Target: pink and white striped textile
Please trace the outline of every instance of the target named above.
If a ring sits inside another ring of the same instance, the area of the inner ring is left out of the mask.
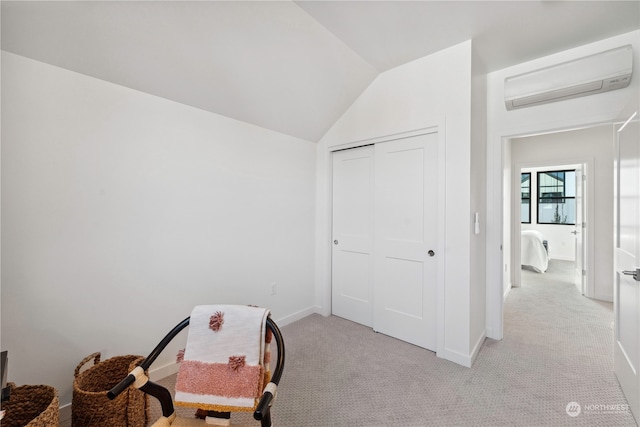
[[[269,314],[269,309],[249,306],[229,305],[201,305],[194,308],[191,315],[186,348],[177,376],[175,400],[176,405],[227,412],[234,411],[250,411],[254,409],[263,390],[269,355],[268,344],[265,344],[266,320]]]

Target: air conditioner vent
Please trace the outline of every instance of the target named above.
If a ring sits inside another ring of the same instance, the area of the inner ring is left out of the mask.
[[[552,102],[624,88],[630,84],[632,76],[633,58],[633,50],[631,45],[627,45],[603,52],[505,79],[505,107],[509,110]]]

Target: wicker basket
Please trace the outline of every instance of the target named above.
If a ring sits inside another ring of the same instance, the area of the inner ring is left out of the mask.
[[[10,383],[10,399],[2,404],[7,413],[0,423],[4,427],[59,427],[59,404],[58,393],[56,389],[50,386],[44,385],[25,385],[16,387],[15,384]]]
[[[100,362],[100,353],[95,353],[88,356],[80,362],[75,371],[75,378],[73,386],[72,407],[72,427],[145,427],[149,417],[148,396],[139,390],[130,387],[113,400],[108,399],[107,392],[127,376],[144,358],[136,355],[118,356]],[[80,369],[93,358],[95,364],[81,373]]]

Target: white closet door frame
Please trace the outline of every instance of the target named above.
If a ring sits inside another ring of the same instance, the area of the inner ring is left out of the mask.
[[[329,157],[331,157],[331,152],[351,148],[415,136],[432,133],[438,133],[438,224],[437,263],[437,339],[436,354],[441,358],[445,352],[445,278],[446,256],[445,245],[446,207],[445,203],[446,179],[446,149],[445,120],[443,116],[438,120],[432,122],[421,128],[367,139],[358,140],[335,146],[329,147]],[[331,259],[332,241],[332,224],[330,224],[326,235],[328,251],[327,255],[329,260]],[[332,212],[332,195],[329,191],[329,211]],[[329,263],[327,277],[331,278],[331,266]],[[331,294],[331,284],[329,280],[327,293]],[[330,177],[329,179],[329,188],[333,187]],[[331,223],[331,214],[328,219]]]

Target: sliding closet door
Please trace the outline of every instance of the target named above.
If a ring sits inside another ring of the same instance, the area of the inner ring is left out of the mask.
[[[333,153],[333,224],[332,277],[332,314],[372,327],[372,273],[373,225],[372,221],[373,215],[372,193],[373,189],[373,145]]]
[[[374,236],[374,330],[431,350],[436,350],[437,332],[437,273],[438,153],[438,133],[434,133],[375,144]]]

